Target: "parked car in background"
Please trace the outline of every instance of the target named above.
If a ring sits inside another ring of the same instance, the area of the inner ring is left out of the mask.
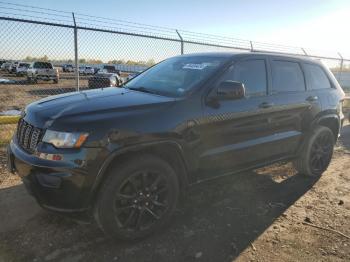
[[[101,68],[97,67],[93,67],[94,71],[94,74],[96,74],[100,72]]]
[[[8,70],[9,73],[11,73],[15,74],[16,73],[16,69],[19,63],[19,61],[14,61],[16,62],[12,62]]]
[[[21,62],[17,65],[16,70],[16,75],[18,76],[22,76],[27,74],[27,71],[30,65],[30,63],[27,63]]]
[[[84,75],[93,75],[95,73],[94,68],[93,68],[90,66],[80,66],[79,69],[79,74]]]
[[[11,65],[11,62],[6,62],[1,65],[1,70],[4,71],[9,72],[9,69]]]
[[[0,60],[0,69],[2,65],[8,61],[5,60]]]
[[[120,75],[120,71],[116,69],[117,68],[113,65],[104,65],[102,69],[109,73],[114,73]]]
[[[59,79],[59,75],[58,70],[53,67],[52,63],[48,62],[32,62],[27,71],[27,78],[28,82],[37,82],[37,80],[42,80],[47,81],[51,80],[55,83],[58,83]]]
[[[62,66],[62,71],[65,72],[74,72],[74,66],[71,64],[65,64],[63,65]]]
[[[180,198],[190,185],[217,177],[268,165],[281,161],[292,161],[299,175],[320,177],[331,162],[334,147],[344,120],[342,105],[345,95],[332,73],[319,61],[301,57],[267,53],[252,52],[248,53],[215,53],[191,54],[170,58],[152,67],[119,88],[107,88],[90,90],[46,98],[28,105],[8,149],[8,166],[11,172],[17,172],[30,192],[34,195],[41,206],[50,210],[65,212],[90,212],[105,233],[116,238],[131,240],[143,238],[158,230],[170,222]],[[299,180],[310,186],[310,179]]]
[[[115,87],[119,86],[123,83],[122,80],[118,74],[108,73],[98,73],[88,79],[88,85],[89,89],[98,88],[111,87]]]

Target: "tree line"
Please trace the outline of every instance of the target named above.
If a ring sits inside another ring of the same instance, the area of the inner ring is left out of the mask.
[[[154,59],[150,59],[146,61],[142,61],[126,60],[120,59],[122,60],[111,60],[106,63],[111,64],[117,64],[134,65],[147,66],[151,66],[155,64],[155,60]],[[75,62],[71,59],[61,60],[63,59],[57,60],[59,59],[51,59],[46,55],[45,55],[41,57],[36,57],[28,56],[23,59],[23,61],[29,62],[40,61],[46,62],[63,63],[71,63]],[[92,59],[80,58],[79,61],[80,64],[101,64],[105,63],[102,60],[98,59]]]

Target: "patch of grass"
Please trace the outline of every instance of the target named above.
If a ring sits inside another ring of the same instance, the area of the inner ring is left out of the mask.
[[[18,124],[2,124],[4,125],[0,125],[0,147],[4,147],[4,146],[8,145],[16,129],[17,125]]]

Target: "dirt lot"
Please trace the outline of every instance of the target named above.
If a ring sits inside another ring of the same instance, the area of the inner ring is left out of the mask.
[[[16,109],[23,109],[29,103],[49,95],[54,95],[69,92],[75,91],[74,87],[75,83],[74,77],[72,73],[61,73],[61,78],[58,84],[55,84],[51,81],[40,81],[36,84],[30,84],[26,81],[26,77],[18,77],[13,74],[9,74],[4,72],[0,72],[0,79],[7,79],[5,80],[16,81],[7,83],[3,82],[0,82],[0,112],[5,110]],[[87,76],[82,76],[80,82],[80,87],[83,88],[88,86]]]
[[[9,175],[5,169],[5,154],[3,148],[0,152],[0,261],[168,261],[231,261],[235,259],[239,261],[350,261],[350,239],[337,233],[303,224],[304,221],[329,229],[337,230],[350,237],[350,124],[343,128],[342,136],[329,169],[319,180],[306,178],[295,174],[290,165],[277,165],[220,179],[192,187],[187,198],[178,209],[170,227],[147,239],[137,243],[127,243],[115,242],[105,238],[96,226],[69,219],[40,209],[35,202],[26,192],[19,179],[15,176]]]
[[[60,78],[59,83],[55,84],[51,81],[39,81],[35,84],[27,82],[25,76],[19,77],[15,75],[7,73],[3,71],[0,71],[0,80],[3,79],[9,80],[14,82],[7,82],[0,81],[0,112],[2,111],[14,109],[23,109],[28,104],[41,98],[46,97],[50,95],[55,95],[69,92],[76,91],[74,87],[75,85],[74,73],[66,73],[60,72]],[[84,76],[80,76],[80,87],[82,90],[88,87],[88,78],[92,76],[86,76],[82,75]],[[126,73],[121,71],[121,77],[125,79],[129,75]]]

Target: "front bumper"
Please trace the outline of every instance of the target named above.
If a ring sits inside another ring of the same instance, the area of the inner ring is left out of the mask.
[[[21,178],[29,193],[34,196],[38,203],[44,208],[56,211],[65,212],[74,212],[83,211],[89,208],[91,188],[90,184],[94,181],[94,175],[91,175],[88,171],[86,158],[88,153],[88,149],[80,149],[64,154],[64,161],[45,160],[40,158],[33,154],[29,154],[22,149],[12,140],[8,148],[8,166],[11,172],[18,174]]]

